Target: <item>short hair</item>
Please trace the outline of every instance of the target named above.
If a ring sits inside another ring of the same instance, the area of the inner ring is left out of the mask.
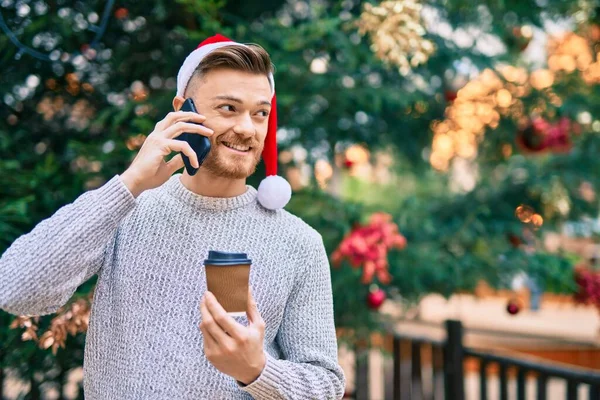
[[[201,61],[192,74],[186,90],[190,87],[192,82],[197,79],[202,79],[209,71],[220,69],[230,69],[238,71],[247,72],[267,77],[275,71],[269,55],[266,50],[259,45],[253,44],[248,44],[244,46],[234,45],[225,46],[214,50],[205,57]]]

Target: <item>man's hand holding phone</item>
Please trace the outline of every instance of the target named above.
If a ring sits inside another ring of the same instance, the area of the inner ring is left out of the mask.
[[[210,137],[214,132],[210,129],[200,124],[206,120],[204,116],[197,113],[185,111],[170,112],[165,118],[157,123],[153,132],[148,136],[129,168],[122,174],[121,178],[134,197],[139,196],[143,191],[161,186],[172,176],[174,172],[184,167],[182,155],[178,154],[166,162],[165,158],[173,152],[180,152],[186,155],[195,168],[199,167],[198,159],[196,154],[189,144],[185,141],[174,139],[183,133],[194,134]]]

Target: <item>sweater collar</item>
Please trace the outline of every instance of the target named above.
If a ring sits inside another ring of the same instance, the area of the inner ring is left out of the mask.
[[[180,179],[182,174],[174,174],[163,186],[167,194],[174,197],[181,202],[194,208],[206,209],[216,211],[224,211],[243,207],[255,201],[257,197],[257,191],[252,186],[246,185],[246,192],[238,196],[226,198],[210,197],[197,194],[191,191],[184,186]]]

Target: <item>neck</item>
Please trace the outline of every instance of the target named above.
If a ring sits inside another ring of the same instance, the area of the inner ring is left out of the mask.
[[[202,196],[220,198],[227,198],[239,196],[246,192],[246,179],[233,179],[216,176],[207,171],[200,168],[194,176],[190,176],[185,169],[180,179],[182,184],[189,190],[192,192]]]

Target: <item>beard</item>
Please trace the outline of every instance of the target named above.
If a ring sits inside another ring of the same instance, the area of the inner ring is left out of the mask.
[[[236,137],[218,137],[213,144],[201,167],[216,177],[231,179],[245,179],[254,173],[258,164],[260,161],[263,145],[255,139],[241,140]],[[247,154],[243,155],[230,152],[221,142],[226,142],[230,144],[251,147]]]

